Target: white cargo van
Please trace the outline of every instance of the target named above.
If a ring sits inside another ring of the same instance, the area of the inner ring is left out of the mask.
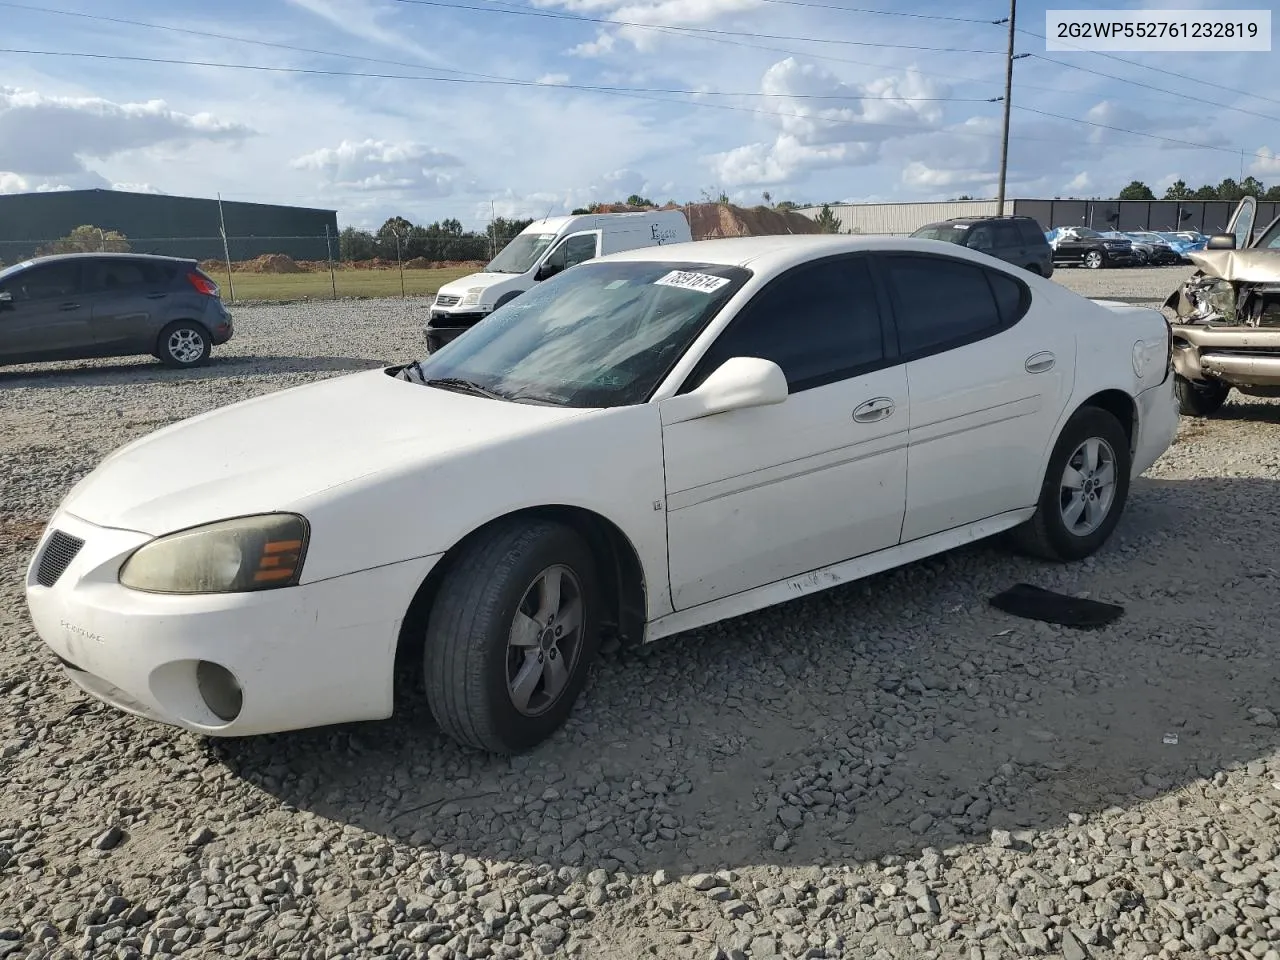
[[[595,257],[636,248],[692,241],[691,228],[682,210],[627,213],[609,213],[548,218],[533,222],[515,238],[479,273],[469,275],[442,287],[434,300],[424,332],[429,352],[433,352],[535,284],[572,266]]]

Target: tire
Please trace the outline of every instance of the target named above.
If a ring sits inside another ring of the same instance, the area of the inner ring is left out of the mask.
[[[494,311],[506,305],[519,296],[520,296],[523,291],[518,291],[513,293],[509,293],[500,298],[495,304]]]
[[[211,351],[211,342],[209,333],[201,324],[190,321],[176,321],[166,326],[157,337],[156,355],[165,365],[177,368],[189,368],[199,366],[207,362]]]
[[[1090,269],[1098,269],[1102,268],[1105,262],[1105,258],[1100,251],[1093,250],[1087,252],[1084,256],[1083,265]]]
[[[1129,488],[1131,461],[1128,439],[1121,424],[1111,413],[1096,407],[1086,406],[1077,411],[1064,427],[1050,457],[1035,514],[1013,532],[1014,543],[1024,552],[1039,558],[1061,562],[1076,561],[1091,555],[1103,545],[1111,535],[1123,512]],[[1068,523],[1068,516],[1077,512],[1068,508],[1076,497],[1065,485],[1067,468],[1070,464],[1078,477],[1083,472],[1087,490],[1098,480],[1104,481],[1093,502],[1103,508],[1101,516],[1091,516],[1087,503],[1077,515],[1075,528]],[[1092,443],[1099,452],[1098,463],[1100,468],[1110,463],[1111,485],[1105,485],[1105,478],[1080,469],[1082,452]],[[1095,525],[1086,528],[1085,520],[1096,520]]]
[[[564,724],[580,694],[599,645],[601,598],[595,556],[580,536],[566,525],[540,520],[517,520],[499,524],[466,546],[443,578],[427,623],[423,667],[428,704],[441,729],[457,742],[497,754],[517,754],[539,745]],[[560,615],[572,621],[573,595],[577,593],[578,627],[571,649],[566,646],[567,632],[556,641],[554,620],[539,637],[535,620],[525,613],[546,613],[543,586],[555,574],[560,578]],[[550,665],[568,660],[567,669],[552,674]],[[527,630],[518,644],[515,638],[522,622]],[[547,684],[559,682],[554,697]],[[522,670],[533,682],[520,683]]]
[[[1196,382],[1175,374],[1174,388],[1180,413],[1185,416],[1198,417],[1209,417],[1218,411],[1226,401],[1231,389],[1229,385],[1214,381]]]

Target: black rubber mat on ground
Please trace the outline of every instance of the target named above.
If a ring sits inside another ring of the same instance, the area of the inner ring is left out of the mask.
[[[1118,619],[1125,612],[1122,606],[1064,595],[1029,584],[1021,583],[991,598],[989,603],[998,609],[1016,616],[1080,629],[1096,629],[1107,625]]]

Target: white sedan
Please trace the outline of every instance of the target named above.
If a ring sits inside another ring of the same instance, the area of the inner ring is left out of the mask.
[[[1067,562],[1092,554],[1121,519],[1130,483],[1169,447],[1176,429],[1169,326],[1157,310],[1094,302],[1004,262],[941,241],[793,236],[717,240],[648,248],[591,260],[539,285],[424,361],[320,381],[232,405],[168,427],[115,451],[73,489],[51,519],[27,574],[27,598],[36,629],[81,688],[121,709],[207,735],[241,736],[390,716],[396,662],[421,670],[430,707],[443,730],[464,743],[502,754],[530,749],[568,717],[603,635],[642,643],[799,597],[1006,531],[1030,553]]]

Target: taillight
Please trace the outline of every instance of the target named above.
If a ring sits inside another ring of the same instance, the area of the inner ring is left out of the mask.
[[[215,297],[219,295],[219,290],[216,284],[209,278],[198,272],[191,272],[187,274],[187,280],[200,294]]]

